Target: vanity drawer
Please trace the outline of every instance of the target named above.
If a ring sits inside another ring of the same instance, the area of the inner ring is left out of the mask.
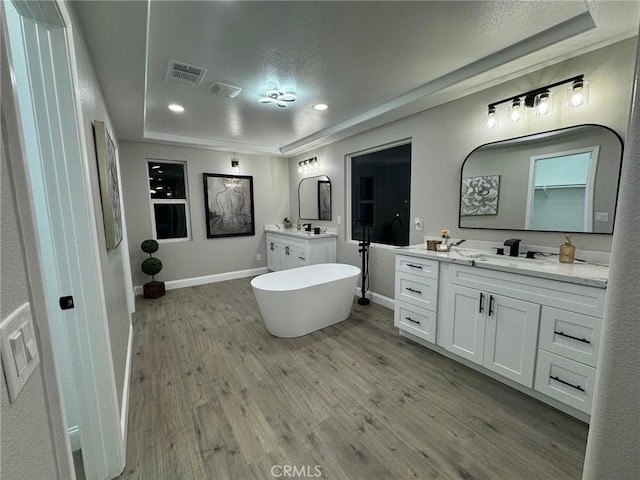
[[[581,411],[590,414],[592,405],[596,374],[597,369],[543,350],[538,350],[538,356],[535,383],[535,390],[556,399]]]
[[[437,300],[438,280],[434,279],[421,277],[416,275],[403,272],[396,272],[395,291],[395,299],[432,311],[437,311]]]
[[[397,302],[394,314],[394,325],[405,332],[412,334],[430,342],[435,343],[436,339],[436,313],[428,310],[401,302]]]
[[[401,255],[396,255],[396,271],[397,273],[401,272],[408,273],[419,276],[429,278],[437,279],[438,277],[439,262],[434,260]]]
[[[596,367],[597,363],[599,348],[602,323],[602,319],[545,306],[542,308],[539,347],[547,351]]]

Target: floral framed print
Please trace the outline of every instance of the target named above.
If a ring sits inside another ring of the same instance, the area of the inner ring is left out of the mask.
[[[253,176],[245,176],[203,173],[204,184],[205,214],[207,238],[213,238],[248,235],[255,235],[253,187]]]
[[[94,120],[93,124],[99,180],[106,244],[108,250],[117,248],[122,239],[123,228],[122,224],[121,203],[119,193],[118,164],[117,150],[110,134],[104,122]]]
[[[498,203],[500,175],[488,175],[486,176],[463,177],[462,181],[460,211],[460,215],[497,215],[498,211]]]

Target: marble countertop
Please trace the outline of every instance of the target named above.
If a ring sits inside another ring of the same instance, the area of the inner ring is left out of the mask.
[[[522,257],[510,257],[483,250],[478,250],[456,247],[452,247],[451,252],[440,252],[427,250],[425,244],[398,248],[395,254],[400,254],[472,266],[556,280],[602,288],[606,288],[609,272],[609,266],[584,262],[578,262],[571,264],[559,263],[557,256],[542,258],[529,259]]]
[[[284,235],[298,238],[314,240],[315,239],[337,237],[337,231],[334,229],[322,227],[321,234],[314,234],[313,231],[310,232],[302,230],[297,230],[295,226],[291,228],[284,228],[284,226],[278,225],[264,225],[264,232]]]

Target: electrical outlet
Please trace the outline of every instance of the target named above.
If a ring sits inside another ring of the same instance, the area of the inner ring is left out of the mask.
[[[261,261],[261,254],[256,254],[256,261],[259,261],[257,262]]]
[[[606,212],[596,212],[595,215],[595,221],[598,222],[607,222],[608,220],[608,213]]]

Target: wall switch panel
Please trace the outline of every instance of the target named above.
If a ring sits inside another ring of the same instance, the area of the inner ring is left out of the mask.
[[[595,221],[598,222],[607,222],[608,220],[608,213],[606,212],[596,212],[595,215]]]
[[[337,216],[337,223],[338,225],[342,224],[342,218],[341,216]]]
[[[415,217],[414,223],[415,225],[415,229],[418,231],[422,231],[423,229],[423,219],[419,217]]]
[[[13,312],[0,323],[0,351],[9,393],[10,401],[14,402],[20,392],[39,363],[39,357],[31,313],[30,304],[26,303]]]
[[[256,254],[256,261],[259,261],[257,262],[261,261],[261,254]]]

